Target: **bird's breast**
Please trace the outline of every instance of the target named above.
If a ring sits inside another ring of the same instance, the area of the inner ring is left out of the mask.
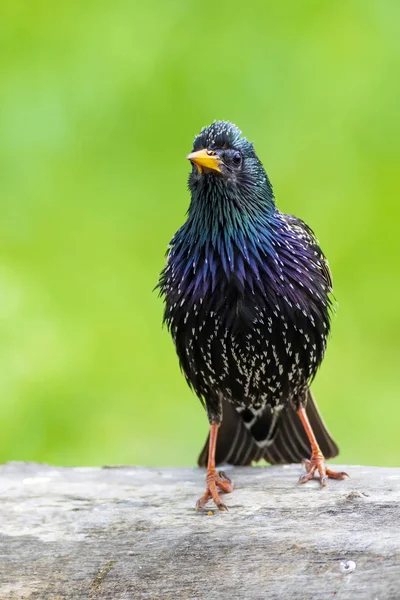
[[[187,378],[199,395],[206,396],[218,390],[233,402],[242,405],[262,406],[266,404],[278,404],[296,395],[316,371],[325,350],[326,331],[320,330],[296,308],[296,316],[284,309],[283,303],[270,307],[253,301],[250,306],[243,299],[230,302],[226,299],[218,310],[208,310],[201,303],[180,316],[174,326],[173,335],[180,361]]]

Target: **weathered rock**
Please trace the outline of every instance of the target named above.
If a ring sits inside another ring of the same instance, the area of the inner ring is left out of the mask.
[[[0,599],[54,600],[107,599],[113,600],[148,599],[176,600],[265,599],[326,599],[400,599],[400,469],[347,466],[338,467],[352,475],[347,481],[332,481],[322,490],[317,480],[301,486],[295,484],[301,472],[301,466],[228,469],[236,485],[234,492],[224,498],[231,511],[221,514],[210,505],[211,513],[194,511],[194,503],[204,490],[204,472],[196,469],[152,469],[136,467],[91,468],[62,468],[33,464],[12,463],[0,467]]]

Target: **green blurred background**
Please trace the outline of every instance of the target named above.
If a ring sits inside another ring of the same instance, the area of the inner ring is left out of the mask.
[[[170,238],[183,221],[188,202],[186,155],[199,128],[215,119],[231,119],[253,140],[272,180],[280,209],[302,217],[315,229],[331,264],[339,304],[327,356],[313,387],[322,412],[340,446],[342,462],[395,465],[400,461],[399,187],[400,123],[399,111],[400,3],[396,0],[256,2],[94,0],[61,2],[12,0],[0,7],[0,427],[0,460],[33,460],[64,464],[133,463],[151,465],[193,465],[207,430],[207,416],[183,380],[168,332],[161,329],[162,302],[153,291]]]

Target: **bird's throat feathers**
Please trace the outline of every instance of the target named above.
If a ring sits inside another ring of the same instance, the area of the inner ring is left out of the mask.
[[[212,174],[206,174],[194,182],[189,180],[189,185],[192,194],[189,208],[186,233],[198,239],[210,240],[214,245],[219,235],[234,237],[240,232],[250,235],[252,229],[267,227],[269,220],[273,217],[275,206],[272,188],[265,174],[260,175],[258,185],[246,185],[245,181],[240,182],[231,180]]]
[[[219,271],[229,280],[233,275],[243,282],[248,270],[254,268],[258,276],[257,263],[262,261],[262,255],[273,252],[271,225],[275,217],[275,206],[271,187],[265,185],[265,179],[259,189],[248,189],[244,186],[239,190],[237,184],[224,181],[212,175],[203,175],[199,186],[192,188],[192,196],[187,221],[177,233],[175,240],[180,260],[189,262],[200,267],[201,263],[204,269],[214,271]],[[213,277],[212,291],[215,287],[216,281]]]
[[[187,220],[171,241],[167,264],[161,276],[159,284],[161,293],[168,299],[164,318],[170,327],[176,315],[180,313],[188,315],[191,310],[197,311],[200,305],[205,310],[217,312],[222,311],[228,314],[231,322],[238,321],[238,309],[246,322],[250,323],[255,319],[254,307],[262,305],[271,307],[272,313],[282,302],[288,311],[295,307],[305,315],[310,313],[310,307],[315,316],[319,313],[320,292],[325,296],[328,291],[317,263],[318,259],[312,246],[305,242],[292,231],[284,221],[284,216],[277,209],[260,212],[256,219],[253,214],[246,219],[241,216],[229,214],[228,221],[224,213],[206,212],[203,207],[202,212],[190,212]],[[326,318],[321,313],[321,321]]]
[[[205,303],[217,310],[220,302],[224,303],[227,297],[239,299],[249,295],[253,297],[271,295],[276,299],[276,293],[281,286],[280,275],[281,267],[278,259],[274,241],[274,228],[273,223],[277,217],[275,211],[268,205],[264,210],[244,212],[240,207],[227,206],[228,199],[207,197],[201,202],[200,197],[193,205],[193,198],[187,221],[176,234],[172,240],[167,265],[164,271],[161,287],[169,296],[172,304],[180,305],[188,311],[192,305]],[[265,286],[266,281],[270,282],[269,291]]]

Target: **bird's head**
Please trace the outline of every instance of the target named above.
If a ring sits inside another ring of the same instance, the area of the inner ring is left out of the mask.
[[[222,121],[215,121],[209,126],[202,129],[199,135],[195,138],[192,151],[187,157],[192,162],[192,170],[189,177],[189,187],[193,196],[197,197],[205,194],[220,195],[245,200],[252,197],[267,198],[272,201],[273,195],[272,188],[261,162],[256,155],[253,144],[243,137],[240,130],[233,123]]]

